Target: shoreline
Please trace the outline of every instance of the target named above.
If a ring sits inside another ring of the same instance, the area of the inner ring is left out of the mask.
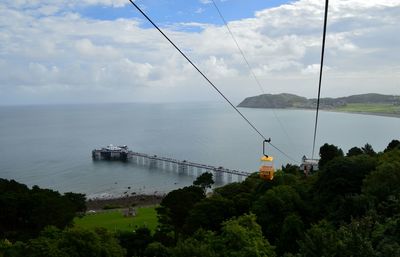
[[[87,200],[86,203],[87,211],[92,210],[96,211],[101,210],[105,210],[105,207],[112,207],[111,209],[127,208],[132,207],[140,207],[156,205],[160,204],[165,195],[151,194],[139,194],[141,195],[122,196],[118,197],[106,198],[92,198]]]
[[[399,114],[395,113],[388,113],[368,112],[364,112],[348,111],[344,111],[332,109],[319,109],[322,111],[332,112],[341,113],[355,114],[366,115],[378,116],[385,117],[400,118],[400,112]],[[294,107],[286,108],[272,108],[252,107],[241,107],[237,106],[240,108],[260,109],[267,109],[286,110],[302,110],[315,111],[315,109],[309,108],[292,108]]]
[[[331,110],[327,110],[321,109],[324,111],[328,111],[340,113],[345,113],[356,114],[367,115],[378,116],[385,117],[400,118],[400,114],[392,113],[383,113],[365,112],[361,112],[349,111]]]

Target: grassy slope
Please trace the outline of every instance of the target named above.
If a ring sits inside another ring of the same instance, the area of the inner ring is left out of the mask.
[[[348,104],[345,106],[334,109],[338,111],[349,112],[358,112],[373,113],[392,114],[396,114],[400,115],[400,106],[397,106],[389,104]]]
[[[103,227],[111,231],[121,230],[126,231],[131,231],[138,227],[146,226],[153,231],[157,225],[157,218],[156,214],[155,207],[144,207],[137,209],[137,215],[134,217],[124,217],[121,210],[109,211],[100,213],[92,214],[87,215],[82,218],[76,218],[74,221],[76,227],[91,228],[99,227]]]

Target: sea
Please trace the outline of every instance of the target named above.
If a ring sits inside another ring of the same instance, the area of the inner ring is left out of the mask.
[[[190,185],[202,171],[179,172],[175,169],[161,169],[131,162],[107,161],[92,161],[91,150],[109,145],[126,145],[133,151],[250,172],[257,171],[262,153],[262,138],[229,106],[224,103],[128,103],[120,104],[0,106],[0,178],[12,179],[30,186],[36,185],[64,192],[85,193],[89,198],[110,197],[138,194],[164,194],[174,189]],[[314,127],[315,111],[309,110],[277,109],[258,109],[240,108],[240,110],[280,151],[268,146],[265,151],[275,159],[274,165],[278,168],[288,163],[299,164],[303,155],[311,158]],[[341,148],[345,153],[353,146],[363,147],[368,142],[377,151],[383,151],[390,141],[400,137],[400,118],[335,112],[320,111],[314,158],[318,157],[319,147],[325,143],[333,144]],[[235,176],[223,176],[218,185],[239,181],[244,178]]]

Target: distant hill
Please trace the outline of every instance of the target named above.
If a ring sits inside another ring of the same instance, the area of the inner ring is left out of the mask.
[[[354,107],[354,105],[362,106],[371,105],[395,106],[394,110],[395,114],[398,108],[400,112],[400,96],[379,94],[373,93],[369,93],[367,94],[353,95],[345,97],[333,98],[320,98],[320,109],[335,109],[343,111],[346,111],[345,107],[349,106]],[[256,108],[297,108],[306,109],[315,108],[317,99],[307,99],[307,98],[292,94],[283,93],[281,94],[266,94],[245,98],[237,107]],[[361,108],[360,112],[364,112]]]
[[[400,117],[400,96],[369,93],[370,94],[351,95],[351,96],[335,98],[320,98],[320,108],[324,110],[328,110],[342,112],[346,112],[361,113],[379,115]],[[237,107],[254,108],[286,108],[309,109],[313,109],[316,107],[317,99],[307,99],[307,98],[292,94],[283,93],[281,94],[265,94],[244,99]]]

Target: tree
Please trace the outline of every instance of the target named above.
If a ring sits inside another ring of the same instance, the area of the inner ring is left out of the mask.
[[[231,256],[236,257],[247,256],[274,257],[275,253],[273,248],[266,239],[263,238],[260,226],[256,222],[256,218],[254,214],[251,214],[232,219],[224,222],[220,234],[202,230],[197,231],[192,237],[179,241],[176,247],[172,249],[172,256],[177,257],[195,256],[216,257],[225,257]]]
[[[345,155],[349,157],[363,154],[364,153],[362,149],[358,147],[354,147],[350,149],[349,149],[348,153]]]
[[[219,231],[221,227],[223,221],[227,220],[235,215],[235,207],[233,201],[222,197],[217,195],[205,199],[196,204],[190,212],[188,218],[186,219],[185,230],[190,233],[193,233],[200,228],[213,231]]]
[[[385,152],[386,152],[396,149],[400,149],[400,141],[398,140],[392,140],[388,145],[384,151]]]
[[[190,256],[195,257],[217,257],[221,256],[216,252],[215,245],[216,241],[218,237],[213,233],[209,231],[199,230],[195,235],[184,240],[179,241],[175,248],[171,248],[171,256],[176,257],[186,257]]]
[[[340,253],[344,256],[362,257],[369,256],[375,256],[375,252],[373,248],[371,235],[373,230],[373,225],[370,219],[365,218],[360,220],[354,220],[349,224],[341,227],[338,232],[338,236],[340,239],[340,243],[338,243],[338,253]]]
[[[338,255],[338,238],[337,233],[333,225],[325,220],[321,220],[318,224],[313,225],[311,228],[307,230],[303,238],[299,242],[300,251],[300,256],[309,257],[322,257],[320,256],[328,257],[341,256],[341,255]],[[342,255],[343,257],[347,255]]]
[[[178,238],[178,234],[183,232],[183,226],[185,223],[185,221],[194,205],[200,201],[205,198],[205,194],[202,188],[194,186],[190,186],[180,189],[174,190],[169,193],[165,196],[157,209],[156,208],[159,220],[160,228],[162,231],[165,227],[166,230],[172,229],[174,231],[175,239],[176,241]]]
[[[343,221],[349,222],[351,217],[362,215],[359,209],[354,207],[359,206],[358,200],[363,200],[356,197],[361,193],[362,184],[365,177],[377,167],[377,159],[366,155],[357,155],[359,156],[337,158],[333,161],[329,162],[321,172],[312,190],[314,197],[316,207],[315,210],[319,215],[319,217],[324,217],[338,224]]]
[[[376,155],[376,153],[373,149],[371,145],[367,143],[367,145],[366,143],[364,147],[362,147],[362,149],[363,153],[368,155],[372,156]]]
[[[199,186],[205,190],[208,188],[212,188],[211,187],[213,183],[214,185],[213,174],[209,172],[206,172],[197,177],[195,181],[194,180],[193,185],[198,186]]]
[[[392,217],[396,213],[400,213],[400,190],[399,186],[400,182],[400,150],[395,151],[389,151],[383,155],[391,155],[398,152],[398,160],[392,160],[388,159],[377,167],[377,169],[367,176],[364,181],[362,189],[363,193],[369,197],[374,206],[374,210],[378,212],[378,214],[384,217]],[[394,156],[391,158],[395,158]]]
[[[286,174],[300,175],[301,173],[300,169],[298,165],[286,164],[284,167],[282,164],[282,172]]]
[[[9,251],[10,254],[5,256],[18,257],[23,257],[27,256],[38,257],[121,257],[125,256],[125,252],[119,245],[116,239],[110,233],[103,229],[92,230],[78,229],[67,229],[63,231],[53,227],[45,229],[39,236],[24,243],[17,242]]]
[[[274,248],[269,244],[268,240],[263,237],[260,225],[257,224],[256,220],[256,216],[253,214],[248,214],[232,219],[228,221],[224,222],[221,235],[220,236],[220,241],[219,245],[224,247],[222,247],[223,256],[230,256],[234,257],[249,256],[260,256],[271,257],[275,256]]]
[[[298,193],[291,187],[286,185],[279,185],[269,190],[262,196],[254,202],[252,210],[257,216],[257,221],[262,227],[263,233],[273,244],[277,238],[277,235],[280,235],[282,227],[284,220],[288,215],[301,213],[304,207],[303,206],[304,204]]]
[[[84,213],[86,210],[86,198],[85,194],[76,193],[70,192],[68,192],[64,194],[65,198],[69,200],[73,205],[76,213],[81,212],[79,213]]]
[[[144,253],[148,245],[153,242],[153,239],[151,235],[151,231],[147,228],[145,227],[141,227],[132,232],[128,231],[124,231],[117,233],[117,237],[121,246],[127,251],[127,256],[143,256]]]
[[[42,229],[47,226],[52,225],[60,228],[64,228],[72,223],[77,211],[82,211],[84,208],[83,203],[85,195],[69,193],[62,195],[55,191],[47,189],[42,189],[35,185],[31,190],[25,185],[19,183],[13,180],[9,181],[4,179],[0,179],[0,237],[8,238],[12,241],[18,240],[25,240],[37,236]]]
[[[400,256],[400,216],[395,218],[389,218],[384,222],[380,224],[377,224],[373,232],[373,237],[375,245],[376,255],[378,257],[395,257]]]
[[[304,224],[300,216],[294,213],[289,215],[284,219],[282,227],[277,244],[277,248],[276,251],[279,256],[285,253],[295,253],[298,251],[298,247],[297,240],[303,237],[304,229]]]
[[[145,251],[144,256],[153,257],[168,257],[170,256],[169,249],[160,243],[158,242],[153,242],[148,245]]]
[[[253,200],[252,187],[248,187],[244,182],[240,183],[236,182],[235,183],[231,183],[219,188],[214,189],[214,195],[218,195],[224,198],[228,199],[232,201],[234,205],[236,215],[239,216],[249,212],[251,204]]]
[[[334,145],[331,145],[326,143],[322,146],[321,146],[319,154],[320,156],[319,164],[319,168],[321,169],[331,160],[337,157],[341,157],[343,156],[343,152],[341,149]]]

